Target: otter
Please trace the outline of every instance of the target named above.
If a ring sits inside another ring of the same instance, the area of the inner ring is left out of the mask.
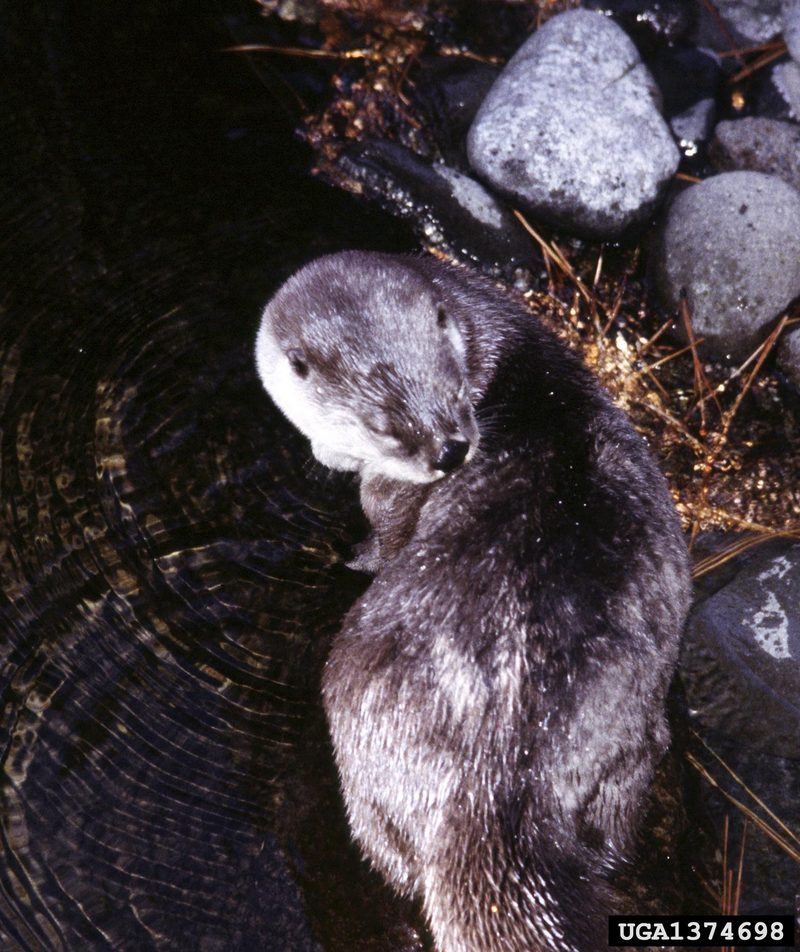
[[[607,947],[607,914],[628,911],[613,879],[635,850],[638,827],[655,767],[670,743],[664,706],[691,593],[687,551],[668,489],[645,443],[581,361],[523,305],[475,273],[431,259],[348,251],[314,260],[282,285],[264,311],[255,351],[260,377],[280,409],[309,437],[315,457],[327,465],[356,472],[375,537],[365,557],[376,575],[344,619],[323,672],[322,692],[351,831],[370,861],[400,893],[420,900],[439,952],[592,952]]]
[[[472,353],[467,367],[466,327],[433,298],[434,289],[406,270],[385,267],[379,283],[374,285],[372,270],[359,268],[361,255],[345,254],[319,262],[317,267],[348,269],[348,281],[334,281],[316,304],[308,293],[308,269],[289,279],[266,309],[257,335],[256,362],[263,384],[285,416],[310,438],[313,456],[327,467],[359,473],[361,506],[375,533],[358,548],[359,556],[348,565],[373,573],[407,542],[427,485],[473,458],[480,437],[473,409],[485,384],[485,374]],[[393,320],[393,310],[403,310],[403,320]]]

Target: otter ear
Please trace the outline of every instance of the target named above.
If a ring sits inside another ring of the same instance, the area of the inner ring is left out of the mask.
[[[449,323],[449,317],[446,310],[443,305],[440,304],[437,308],[437,314],[436,318],[438,327],[443,329],[447,327]]]
[[[294,348],[287,351],[287,358],[292,368],[296,375],[303,379],[307,378],[309,371],[309,364],[306,356],[303,350]]]

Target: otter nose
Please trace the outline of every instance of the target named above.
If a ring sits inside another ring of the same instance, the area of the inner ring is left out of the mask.
[[[437,456],[431,464],[434,469],[440,470],[445,473],[449,473],[460,465],[465,459],[470,448],[470,442],[462,440],[446,440],[443,443]]]

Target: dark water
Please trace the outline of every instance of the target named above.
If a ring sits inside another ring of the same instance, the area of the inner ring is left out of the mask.
[[[308,157],[291,136],[299,108],[291,82],[308,103],[316,82],[287,60],[252,68],[243,56],[219,52],[239,39],[237,28],[258,17],[256,4],[54,2],[5,4],[0,9],[2,136],[0,143],[0,539],[1,603],[0,949],[394,950],[417,947],[405,911],[357,861],[342,817],[318,699],[318,672],[339,616],[357,594],[359,579],[336,564],[358,533],[353,488],[311,465],[305,444],[276,416],[255,377],[251,349],[260,307],[276,284],[302,261],[324,250],[352,246],[403,248],[409,240],[393,223],[369,216],[307,176]]]

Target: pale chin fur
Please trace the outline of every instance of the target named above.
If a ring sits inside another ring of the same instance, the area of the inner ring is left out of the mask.
[[[443,472],[423,468],[413,463],[386,456],[370,454],[370,458],[357,457],[330,446],[318,443],[311,440],[311,449],[316,460],[331,469],[342,471],[358,472],[363,480],[381,477],[402,482],[424,484],[436,481],[445,475]]]
[[[316,460],[328,468],[340,471],[359,472],[363,470],[364,462],[362,459],[341,451],[320,444],[311,439],[311,446],[312,452]]]
[[[443,471],[424,469],[411,463],[387,457],[364,462],[361,472],[362,479],[371,479],[377,477],[382,477],[400,482],[423,484],[431,483],[440,479],[445,475]]]
[[[382,447],[376,447],[368,440],[362,439],[359,431],[342,432],[342,438],[335,443],[322,443],[311,439],[311,449],[316,460],[329,468],[342,471],[358,472],[363,480],[381,477],[396,481],[423,485],[437,481],[447,474],[443,471],[432,469],[424,463],[391,455]],[[467,464],[474,458],[479,440],[477,435],[470,440],[471,444],[463,465]],[[337,427],[333,423],[328,429],[328,434],[334,433]]]

